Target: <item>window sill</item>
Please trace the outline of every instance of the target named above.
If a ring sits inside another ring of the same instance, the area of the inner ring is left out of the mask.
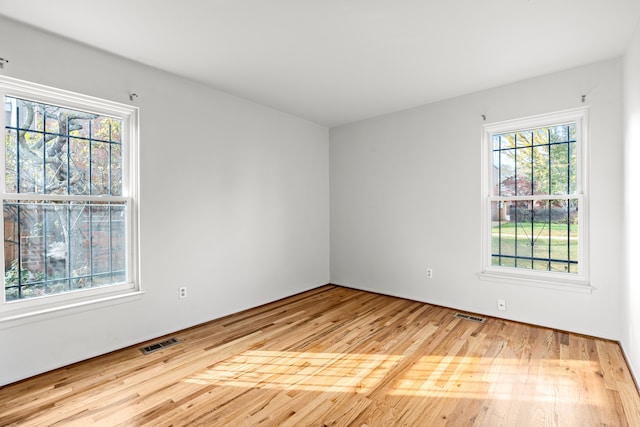
[[[0,313],[0,330],[38,321],[42,321],[58,317],[72,313],[77,313],[92,309],[100,308],[123,303],[139,299],[144,293],[144,291],[135,290],[135,291],[106,294],[89,299],[72,300],[62,303],[51,305],[46,305],[15,310],[7,310]]]
[[[585,280],[577,279],[571,280],[553,277],[545,277],[513,273],[508,273],[489,271],[485,271],[478,274],[478,278],[481,280],[520,286],[526,286],[538,288],[557,290],[580,293],[591,294],[594,288]]]

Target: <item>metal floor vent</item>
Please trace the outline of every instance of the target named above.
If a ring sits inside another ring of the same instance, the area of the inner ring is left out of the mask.
[[[178,344],[180,342],[178,339],[174,338],[170,338],[170,339],[157,343],[152,344],[144,347],[140,349],[142,353],[146,355],[160,350],[164,348]]]
[[[480,323],[484,323],[486,320],[485,318],[474,316],[469,315],[460,313],[457,313],[453,316],[455,317],[464,319],[469,320]]]

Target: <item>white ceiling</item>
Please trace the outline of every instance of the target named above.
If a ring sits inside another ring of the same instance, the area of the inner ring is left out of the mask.
[[[222,90],[328,126],[334,126],[589,63],[622,55],[640,19],[640,0],[183,0],[179,1],[157,0],[0,0],[0,14],[131,59],[184,76]]]

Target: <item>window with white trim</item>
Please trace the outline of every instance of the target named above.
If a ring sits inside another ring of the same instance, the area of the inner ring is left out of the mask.
[[[3,211],[4,269],[4,284],[0,312],[28,314],[44,307],[51,309],[132,293],[138,290],[136,247],[137,108],[0,76],[0,88],[4,105],[3,125],[5,146],[0,155],[3,171],[0,175],[0,187]]]
[[[558,284],[587,285],[587,212],[586,199],[587,109],[574,110],[491,124],[483,126],[483,275],[512,279],[548,282]]]

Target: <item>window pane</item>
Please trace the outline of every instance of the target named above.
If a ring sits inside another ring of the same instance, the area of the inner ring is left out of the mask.
[[[510,214],[512,211],[511,204],[503,202],[492,202],[492,208],[491,212],[492,220],[492,253],[496,259],[498,265],[507,266],[515,266],[516,246],[516,237],[514,224],[512,222]]]
[[[523,195],[532,195],[534,183],[533,174],[534,165],[533,162],[533,152],[532,148],[529,147],[525,148],[520,148],[516,150],[516,187],[515,185],[516,195],[522,196]]]
[[[69,222],[68,216],[69,212],[65,205],[57,204],[43,204],[41,205],[32,204],[28,205],[23,205],[22,209],[39,210],[43,212],[44,230],[41,231],[44,236],[43,246],[45,266],[45,279],[48,281],[55,279],[62,279],[66,278],[68,274],[66,261],[67,257],[67,230]],[[27,222],[24,224],[26,232],[36,233],[38,231],[33,229],[29,231],[30,224]]]
[[[502,147],[500,143],[502,136],[498,135],[494,135],[492,138],[492,142],[493,150],[497,150]]]
[[[492,202],[492,236],[491,247],[492,265],[513,266],[520,268],[548,271],[558,271],[578,273],[578,200],[559,200]]]
[[[118,119],[46,104],[5,97],[5,108],[11,108],[6,114],[11,117],[9,124],[15,124],[16,119],[20,124],[21,130],[17,133],[12,129],[6,129],[6,158],[8,191],[23,193],[84,195],[90,194],[103,195],[122,194],[121,170],[116,171],[117,181],[112,179],[112,165],[119,167],[122,163],[120,146],[122,121]],[[118,144],[118,150],[111,150],[112,140]]]
[[[516,144],[514,144],[518,147],[530,147],[532,144],[532,132],[528,131],[524,131],[522,132],[518,132],[515,134],[516,140]]]
[[[514,268],[517,267],[516,264],[516,260],[515,258],[511,258],[507,257],[502,259],[501,263],[502,262],[501,266],[506,267],[510,267]]]
[[[53,136],[58,135],[61,131],[58,118],[54,111],[51,108],[47,113],[45,117],[45,131]]]
[[[33,202],[9,201],[4,203],[5,253],[5,290],[7,300],[22,299],[65,292],[76,289],[108,285],[123,281],[125,276],[125,225],[126,203]]]
[[[493,135],[493,150],[508,149],[515,148],[515,142],[516,134],[503,134],[499,135]]]
[[[491,244],[493,257],[492,261],[493,265],[500,265],[500,255],[502,254],[501,241],[502,232],[501,225],[504,220],[504,216],[502,207],[502,203],[493,201],[491,204],[491,211],[492,237]]]
[[[91,195],[106,195],[110,194],[110,164],[111,156],[109,150],[111,144],[100,142],[95,142],[91,144]]]
[[[91,206],[91,235],[92,257],[92,269],[93,273],[98,275],[110,271],[110,263],[111,259],[110,255],[111,247],[110,219],[109,206]]]
[[[44,248],[46,244],[44,235],[45,225],[44,220],[45,216],[44,211],[40,206],[29,206],[16,203],[5,203],[4,208],[5,250],[5,291],[7,300],[34,297],[45,295],[46,291],[43,281],[45,274],[45,257]]]
[[[11,97],[5,97],[4,100],[5,127],[14,129],[17,128],[17,110],[16,99]]]
[[[110,123],[111,129],[111,136],[110,141],[120,143],[122,143],[122,128],[123,122],[120,120],[112,120],[111,125]]]
[[[570,169],[568,144],[557,144],[552,146],[550,153],[552,166],[551,167],[551,194],[568,194],[569,190],[569,177]]]
[[[568,129],[569,137],[569,141],[572,142],[576,142],[577,140],[577,128],[576,123],[572,123],[567,125]]]
[[[124,205],[111,205],[111,246],[112,244],[111,255],[112,270],[114,273],[114,281],[124,281],[125,279],[124,275],[126,266],[126,210]],[[116,276],[116,274],[123,275],[120,277]]]
[[[515,148],[516,144],[516,135],[514,134],[502,134],[504,135],[499,135],[500,144],[499,148],[504,149],[510,149]]]
[[[69,256],[71,283],[71,289],[77,289],[91,287],[91,259],[90,236],[90,226],[89,207],[82,204],[69,205],[70,227],[70,252]]]
[[[14,126],[19,125],[19,129],[35,131],[40,133],[44,131],[44,116],[46,113],[45,105],[36,102],[18,99],[10,97],[5,97],[5,103],[7,106],[7,99],[13,109],[14,107],[16,112],[14,118],[18,121],[11,124]]]
[[[578,271],[578,215],[577,208],[579,203],[575,200],[562,200],[560,201],[553,201],[551,209],[553,213],[551,226],[552,228],[551,253],[550,258],[556,261],[563,261],[563,271],[577,273]]]
[[[579,233],[579,215],[578,217],[579,204],[577,200],[573,199],[574,200],[569,200],[569,220],[570,224],[569,233],[569,247],[570,259],[574,267],[576,266],[579,258]],[[571,272],[577,273],[577,271],[572,271],[578,269],[573,268]]]
[[[111,161],[110,165],[111,169],[111,195],[116,196],[122,196],[122,178],[123,180],[122,171],[122,145],[113,143],[115,144],[111,144]]]
[[[557,126],[549,127],[551,139],[551,143],[565,142],[569,142],[569,127],[566,125],[561,125]],[[574,127],[575,129],[575,124]]]
[[[540,194],[549,194],[550,177],[549,168],[549,145],[541,145],[533,148],[533,155],[532,159],[533,163],[533,194],[539,195]]]
[[[565,272],[565,273],[569,271],[569,263],[567,262],[551,262],[550,265],[550,271],[555,272]]]
[[[535,129],[532,131],[534,140],[534,146],[545,145],[549,143],[550,134],[548,128],[538,128],[540,129]]]
[[[13,130],[7,130],[5,136],[5,184],[7,192],[17,192],[17,133]]]
[[[31,140],[28,132],[19,131],[18,136],[19,139],[17,157],[18,155],[18,192],[23,193],[42,193],[44,186],[44,164],[42,157],[43,150],[34,151],[28,148]]]
[[[500,266],[500,257],[498,256],[492,256],[491,263],[491,265],[496,266]]]
[[[569,162],[570,160],[569,169],[570,167],[569,176],[569,194],[577,194],[577,154],[576,143],[574,142],[567,145],[570,151],[570,157]]]
[[[69,193],[75,195],[86,195],[90,194],[90,188],[89,175],[90,171],[89,148],[90,143],[88,140],[76,138],[71,138],[69,142],[70,143],[69,152],[69,168],[73,174],[69,180]]]
[[[533,266],[534,270],[549,270],[550,241],[551,225],[549,214],[550,213],[548,201],[539,201],[534,204],[534,206],[532,227],[534,231],[532,236],[533,256],[535,259]]]
[[[100,116],[93,119],[91,125],[91,139],[107,142],[121,142],[121,129],[122,121],[111,117]]]
[[[494,161],[495,161],[494,168],[498,171],[500,179],[500,186],[499,188],[501,196],[509,196],[516,195],[516,182],[515,173],[516,169],[515,167],[516,149],[510,149],[508,150],[502,150]]]
[[[514,203],[515,207],[514,212],[514,216],[512,220],[514,223],[516,243],[516,258],[518,267],[528,268],[532,268],[532,261],[533,251],[532,244],[533,224],[531,220],[532,214],[532,202],[526,201],[519,201]]]
[[[67,144],[69,139],[65,138],[63,143],[60,138],[55,138],[46,143],[44,152],[37,156],[32,155],[38,167],[42,168],[42,159],[45,159],[46,186],[38,191],[31,191],[40,193],[62,195],[68,194],[68,190],[69,180],[76,180],[77,176],[69,177],[70,168],[68,163]],[[21,194],[25,192],[21,186],[20,190]],[[21,169],[21,176],[23,172]]]

